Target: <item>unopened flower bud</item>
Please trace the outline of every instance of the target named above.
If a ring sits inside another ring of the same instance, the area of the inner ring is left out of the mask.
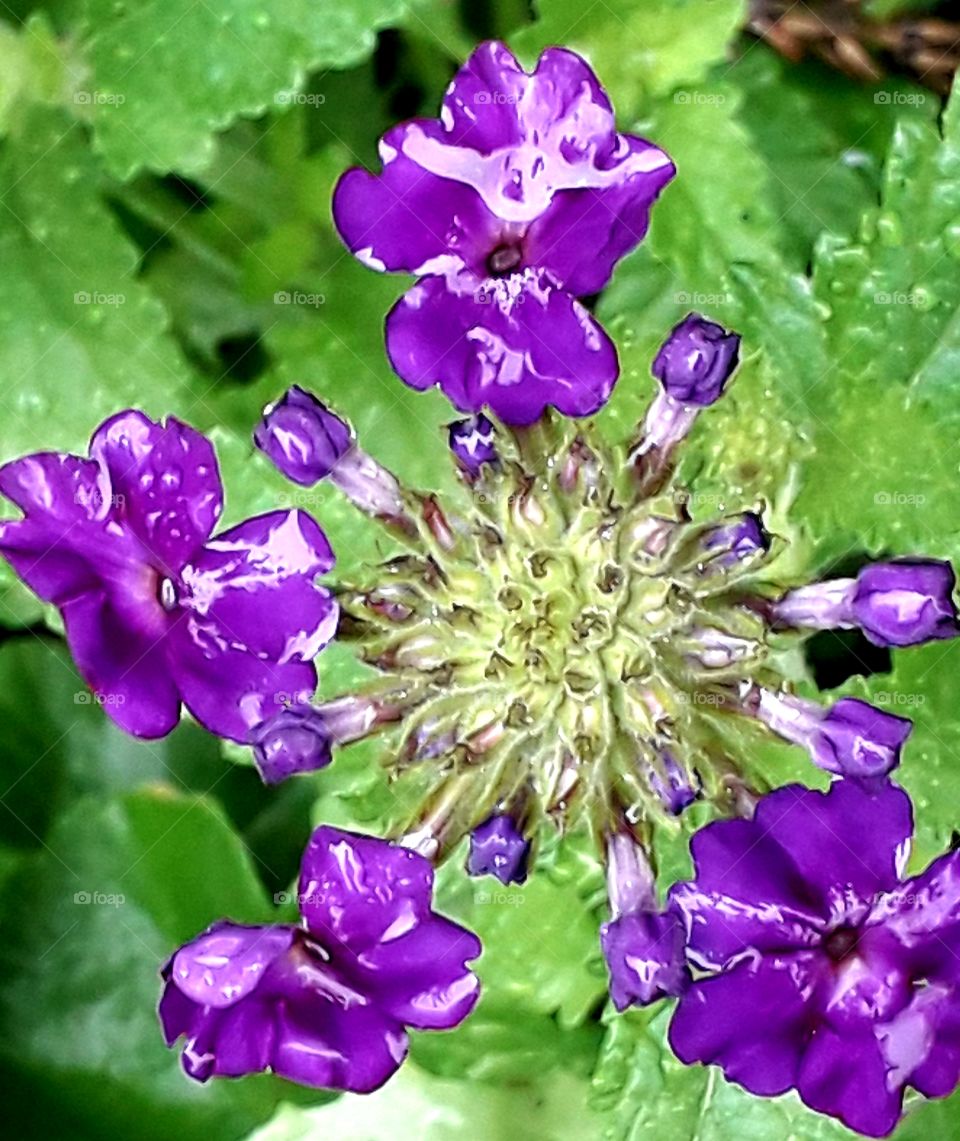
[[[674,327],[659,351],[652,365],[652,373],[661,383],[666,394],[680,404],[703,407],[714,403],[720,396],[739,359],[740,336],[734,333],[729,333],[719,325],[695,313],[690,313]]]
[[[495,429],[490,420],[481,413],[475,416],[454,422],[449,425],[449,446],[460,467],[469,478],[474,479],[479,476],[484,465],[496,463],[498,456],[495,444]]]
[[[254,433],[254,441],[285,477],[303,486],[311,486],[328,476],[351,445],[351,432],[348,425],[325,405],[299,386],[292,386],[277,403],[267,407]]]
[[[523,883],[527,877],[527,865],[530,852],[530,842],[523,837],[512,817],[507,813],[500,813],[490,817],[472,832],[466,869],[471,876],[493,875],[505,885]]]

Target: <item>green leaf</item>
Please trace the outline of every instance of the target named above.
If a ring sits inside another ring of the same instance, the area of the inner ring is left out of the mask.
[[[78,799],[49,834],[43,851],[7,884],[9,925],[3,943],[0,994],[0,1057],[30,1085],[42,1071],[46,1098],[58,1099],[52,1118],[80,1121],[85,1132],[165,1140],[171,1137],[233,1139],[266,1117],[287,1085],[270,1077],[200,1087],[180,1074],[176,1052],[165,1049],[154,1013],[160,990],[159,967],[177,946],[223,915],[246,922],[267,920],[272,913],[245,849],[212,802],[160,788],[103,800]],[[25,1104],[19,1115],[28,1119],[32,1108]]]
[[[248,1141],[310,1141],[322,1137],[335,1137],[339,1141],[395,1141],[402,1137],[416,1137],[418,1141],[459,1141],[463,1138],[481,1138],[485,1141],[558,1141],[562,1138],[595,1136],[596,1120],[584,1107],[584,1085],[568,1075],[557,1073],[545,1080],[490,1084],[451,1081],[432,1076],[408,1062],[384,1088],[363,1098],[348,1094],[332,1105],[307,1111],[284,1105],[271,1122],[251,1135]]]
[[[464,856],[454,853],[438,874],[438,897],[442,910],[479,935],[485,948],[477,969],[492,1005],[512,1005],[519,1011],[554,1015],[563,1029],[580,1025],[606,993],[606,975],[600,959],[598,928],[590,897],[602,881],[596,863],[585,882],[580,874],[549,872],[542,864],[525,884],[505,887],[493,878],[468,878],[463,871]],[[563,853],[563,860],[573,861],[572,853]]]
[[[139,257],[104,205],[98,171],[84,143],[83,129],[51,110],[34,109],[17,135],[7,140],[0,153],[0,178],[8,187],[0,212],[0,374],[4,377],[3,415],[0,419],[0,458],[4,460],[34,450],[82,450],[93,426],[120,408],[138,404],[155,415],[189,409],[195,402],[186,385],[190,370],[167,334],[164,310],[135,277]]]
[[[373,51],[376,31],[399,21],[408,8],[401,0],[286,0],[209,0],[199,4],[188,0],[149,0],[131,9],[108,0],[77,0],[68,7],[73,35],[80,34],[80,53],[90,70],[80,95],[94,129],[97,145],[113,174],[124,180],[141,169],[197,175],[211,164],[215,148],[214,135],[242,115],[259,115],[268,109],[296,104],[310,70],[351,67]]]
[[[532,61],[542,48],[557,44],[585,53],[609,93],[619,116],[625,120],[636,114],[645,98],[671,93],[682,84],[694,85],[704,78],[710,66],[723,58],[744,16],[742,0],[613,0],[591,9],[573,0],[536,0],[537,22],[515,35],[512,42]],[[691,90],[680,92],[681,101],[694,101],[697,93]]]
[[[793,1092],[774,1098],[757,1098],[725,1080],[717,1067],[685,1066],[671,1054],[665,1037],[673,1005],[661,1004],[646,1010],[607,1015],[607,1034],[593,1081],[592,1104],[603,1122],[600,1135],[606,1141],[649,1141],[666,1136],[684,1141],[767,1141],[775,1136],[806,1141],[852,1141],[859,1136],[834,1119],[809,1110]],[[945,1102],[909,1097],[907,1118],[892,1136],[895,1141],[910,1141],[925,1136],[954,1136],[960,1100],[956,1095]]]
[[[698,1066],[685,1067],[672,1056],[664,1038],[671,1008],[662,1005],[645,1011],[609,1016],[606,1042],[593,1081],[592,1105],[602,1114],[604,1141],[641,1141],[668,1136],[690,1141],[766,1141],[773,1137],[794,1137],[809,1141],[836,1141],[856,1135],[831,1120],[808,1111],[793,1094],[775,1099],[754,1098],[724,1080],[719,1071]]]
[[[958,824],[956,806],[960,788],[960,727],[956,719],[956,682],[960,665],[960,645],[956,639],[895,651],[892,673],[853,679],[841,691],[866,698],[888,712],[910,718],[914,723],[914,729],[904,748],[903,763],[894,776],[909,792],[915,804],[916,837],[911,867],[918,870],[949,847]]]

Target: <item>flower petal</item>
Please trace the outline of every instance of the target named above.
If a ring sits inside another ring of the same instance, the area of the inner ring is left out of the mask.
[[[334,635],[338,617],[337,605],[329,591],[314,585],[315,577],[333,567],[334,555],[321,528],[307,513],[295,510],[275,512],[255,517],[210,540],[183,571],[182,579],[187,591],[182,603],[191,613],[191,635],[197,643],[248,652],[277,663],[312,660]]]
[[[802,954],[789,956],[746,958],[724,973],[693,984],[679,1000],[668,1032],[671,1047],[683,1063],[719,1064],[727,1078],[759,1096],[774,1096],[795,1085],[808,1032],[807,1004],[803,995],[817,969],[813,955]]]
[[[310,702],[316,689],[317,673],[313,663],[292,661],[282,664],[262,660],[254,655],[231,647],[211,636],[208,628],[199,628],[189,615],[187,621],[178,623],[171,631],[167,655],[169,670],[177,685],[183,702],[197,721],[214,734],[243,743],[250,743],[256,728],[287,706]]]
[[[359,964],[365,972],[371,972],[370,984],[382,1007],[400,1022],[418,1029],[451,1029],[464,1020],[476,1005],[480,991],[480,981],[466,966],[466,961],[477,958],[482,950],[479,939],[471,932],[444,917],[430,915],[411,930],[394,939],[387,932],[382,942],[360,956]]]
[[[459,410],[473,413],[487,405],[506,423],[531,424],[550,404],[566,415],[583,416],[594,413],[608,398],[618,374],[617,352],[606,334],[582,306],[541,271],[528,270],[505,278],[483,280],[470,274],[426,277],[410,289],[387,317],[387,350],[394,368],[406,383],[420,390],[437,383]]]
[[[838,918],[846,913],[852,901],[869,901],[897,884],[913,828],[911,803],[905,792],[888,782],[868,786],[860,781],[842,780],[834,782],[826,793],[789,785],[761,799],[754,822],[757,830],[774,836],[806,883],[821,901],[821,907]]]
[[[170,980],[190,1000],[202,1006],[222,1008],[234,1005],[252,992],[260,982],[265,970],[290,947],[294,937],[294,928],[281,926],[248,926],[222,921],[178,950],[170,964]]]
[[[442,148],[443,133],[434,121],[418,120],[391,128],[379,143],[383,172],[378,176],[356,167],[346,172],[340,179],[333,195],[334,222],[348,248],[363,262],[374,269],[420,273],[435,272],[439,264],[455,269],[466,265],[479,266],[496,243],[501,226],[472,186],[426,170],[408,151],[433,142]]]
[[[452,143],[488,154],[500,148],[518,146],[536,132],[559,150],[565,140],[568,146],[607,146],[616,129],[611,105],[595,74],[581,57],[563,48],[551,48],[542,53],[534,72],[528,75],[503,43],[489,42],[479,45],[448,86],[443,102],[441,117]]]
[[[828,1027],[820,1027],[812,1038],[805,1052],[796,1087],[802,1099],[811,1108],[838,1118],[855,1131],[873,1137],[882,1137],[891,1133],[901,1117],[902,1087],[890,1090],[887,1079],[887,1067],[872,1027],[841,1034]]]
[[[399,1068],[408,1051],[408,1038],[401,1025],[364,1002],[338,1001],[333,997],[317,994],[283,1004],[277,1010],[277,1039],[273,1057],[273,1070],[280,1076],[305,1085],[357,1092],[369,1092],[379,1087]]]
[[[384,940],[396,939],[412,930],[430,915],[434,871],[428,860],[414,851],[376,838],[322,826],[315,830],[303,855],[300,879],[301,912],[309,927],[323,942],[335,939],[356,956],[360,956]]]
[[[524,253],[528,262],[548,269],[571,294],[582,296],[599,292],[608,282],[617,262],[639,244],[646,235],[651,208],[660,193],[676,173],[676,169],[664,152],[644,139],[631,136],[619,136],[617,148],[602,165],[604,179],[601,185],[565,189],[558,192],[545,212],[532,223],[524,240]]]
[[[120,413],[103,423],[91,438],[90,457],[103,463],[110,476],[116,518],[126,521],[144,545],[157,566],[168,574],[175,574],[207,538],[222,510],[223,500],[219,470],[213,445],[196,430],[172,417],[163,423],[151,420],[140,411],[130,410]]]
[[[24,519],[0,522],[0,553],[8,560],[19,577],[43,600],[59,605],[88,591],[99,589],[104,578],[123,579],[137,567],[142,557],[137,541],[111,517],[111,486],[104,470],[97,462],[66,454],[40,453],[14,460],[0,468],[0,491],[24,511]]]
[[[62,606],[67,641],[77,668],[111,718],[125,731],[139,737],[154,738],[165,736],[176,726],[180,717],[180,700],[177,688],[168,667],[163,644],[167,628],[167,619],[156,600],[148,597],[132,598],[118,591],[100,590],[83,594]]]

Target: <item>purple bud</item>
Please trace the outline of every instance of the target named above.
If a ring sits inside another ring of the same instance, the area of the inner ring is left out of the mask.
[[[492,875],[505,885],[525,882],[527,875],[527,863],[531,845],[521,834],[512,818],[507,813],[492,816],[474,830],[471,836],[466,870],[471,876]]]
[[[683,926],[678,916],[658,910],[653,870],[641,845],[627,832],[610,835],[607,845],[607,879],[611,920],[602,926],[600,934],[601,948],[609,969],[611,998],[619,1011],[631,1005],[645,1005],[665,995],[680,994],[686,988],[688,976],[685,960],[685,938]]]
[[[952,637],[958,633],[957,615],[952,596],[955,583],[954,571],[949,563],[936,560],[896,560],[873,564],[863,568],[858,575],[851,602],[851,618],[870,641],[880,646],[891,647],[915,645],[927,641]]]
[[[610,974],[610,994],[616,1008],[621,1011],[632,1005],[643,1006],[666,996],[681,995],[690,982],[685,960],[685,934],[682,920],[671,912],[639,912],[625,915],[603,925],[600,934],[601,946]]]
[[[298,386],[292,386],[279,401],[267,407],[261,420],[254,432],[254,442],[268,457],[285,477],[303,486],[311,486],[328,476],[343,455],[350,449],[352,440],[349,426],[315,397]]]
[[[786,739],[807,748],[814,763],[826,771],[846,777],[873,777],[886,775],[900,764],[900,750],[913,728],[912,721],[883,711],[857,698],[843,698],[826,711],[815,703],[762,690],[757,715],[777,733]]]
[[[449,446],[461,468],[470,478],[477,478],[483,465],[496,462],[498,457],[495,445],[495,428],[487,417],[481,413],[476,416],[454,422],[449,425]]]
[[[670,814],[677,816],[698,799],[699,791],[688,778],[684,770],[669,752],[664,751],[659,754],[659,769],[651,765],[648,774],[649,784]]]
[[[264,783],[276,784],[295,774],[314,771],[324,768],[332,761],[331,737],[325,718],[316,708],[308,705],[294,705],[282,710],[255,729],[252,744],[255,763]]]
[[[757,554],[765,552],[769,549],[769,537],[764,530],[759,516],[753,513],[745,513],[719,524],[705,532],[702,539],[705,569],[729,569]]]
[[[727,332],[720,326],[695,313],[690,313],[674,327],[659,351],[652,365],[652,373],[661,383],[666,394],[681,404],[704,406],[714,403],[721,395],[725,385],[738,363],[740,339],[739,335]]]

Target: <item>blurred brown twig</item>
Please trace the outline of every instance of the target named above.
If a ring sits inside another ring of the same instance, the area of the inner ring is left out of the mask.
[[[811,0],[807,3],[790,0],[751,0],[746,29],[764,40],[787,59],[797,62],[808,55],[813,55],[855,79],[876,82],[893,70],[907,73],[916,81],[943,94],[948,92],[960,61],[960,22],[933,16],[905,16],[879,21],[866,15],[859,0]]]

